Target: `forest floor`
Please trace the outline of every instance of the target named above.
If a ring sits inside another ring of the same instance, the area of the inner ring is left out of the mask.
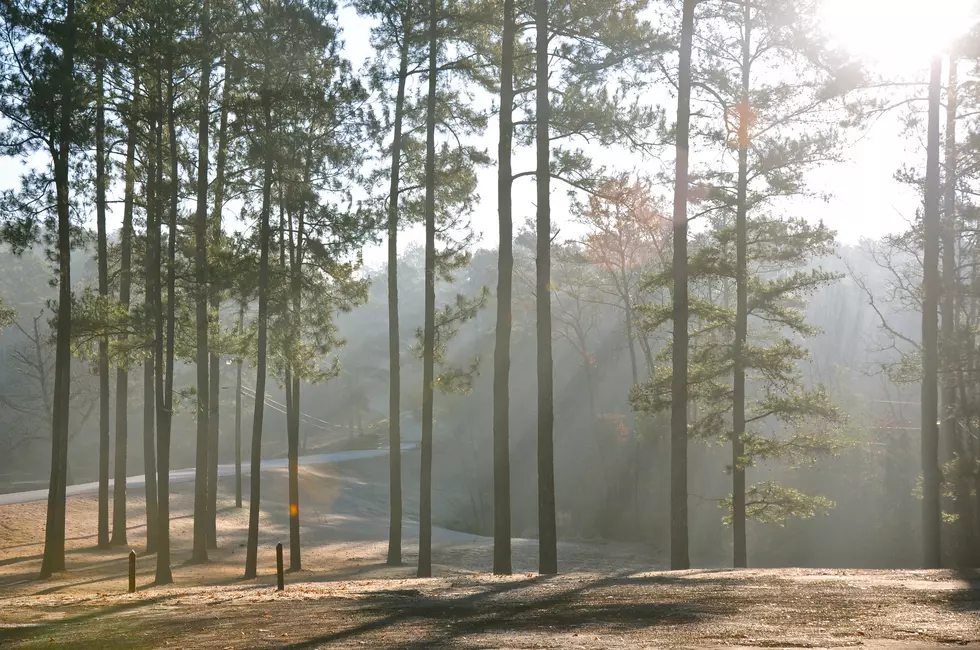
[[[643,547],[623,544],[561,543],[561,576],[544,578],[533,573],[537,549],[534,540],[514,540],[514,577],[489,576],[493,540],[439,529],[434,532],[435,579],[414,579],[417,544],[414,525],[406,524],[405,567],[385,567],[387,523],[386,459],[301,468],[303,571],[287,574],[285,592],[275,592],[275,542],[284,541],[288,563],[288,527],[284,470],[264,471],[258,580],[242,580],[248,511],[236,508],[223,483],[218,522],[218,546],[207,565],[190,565],[192,484],[175,484],[172,502],[173,586],[153,587],[154,556],[140,556],[137,594],[126,594],[127,547],[95,550],[96,499],[90,496],[68,499],[68,571],[49,580],[37,580],[42,549],[45,503],[27,503],[0,507],[0,647],[7,648],[481,648],[760,648],[843,647],[925,649],[980,645],[980,573],[941,571],[776,570],[663,572]],[[146,547],[142,491],[129,494],[129,543],[138,550]]]

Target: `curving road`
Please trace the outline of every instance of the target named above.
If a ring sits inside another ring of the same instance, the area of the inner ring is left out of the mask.
[[[299,457],[298,461],[300,466],[337,463],[377,457],[387,456],[390,451],[386,448],[377,450],[357,450]],[[48,489],[0,494],[0,506],[41,501],[48,499]],[[67,486],[67,497],[98,493],[98,482]],[[193,482],[195,477],[195,467],[170,471],[170,483]],[[285,468],[288,462],[285,458],[265,460],[261,462],[261,470]],[[145,475],[126,477],[127,489],[139,488],[145,486]],[[223,464],[218,466],[218,477],[235,476],[235,464]],[[414,450],[419,446],[415,444],[402,445],[402,452]],[[243,461],[242,471],[244,476],[250,474],[250,466]],[[110,479],[110,493],[114,482]]]

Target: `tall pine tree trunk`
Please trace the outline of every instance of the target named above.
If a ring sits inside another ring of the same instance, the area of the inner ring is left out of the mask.
[[[426,194],[425,199],[425,309],[423,341],[422,432],[421,446],[419,555],[417,577],[432,577],[431,541],[432,531],[431,511],[432,485],[434,374],[435,315],[435,146],[438,42],[437,35],[439,0],[429,0],[429,65],[428,69],[427,130],[425,173]]]
[[[159,540],[159,529],[156,448],[156,404],[155,391],[157,330],[157,313],[161,307],[159,303],[159,241],[160,215],[158,195],[162,190],[158,182],[158,165],[160,141],[158,134],[160,127],[158,116],[159,106],[159,94],[155,92],[150,98],[151,84],[147,84],[147,93],[150,101],[147,155],[146,198],[146,238],[144,260],[144,295],[147,323],[147,334],[144,344],[149,353],[144,362],[143,411],[143,436],[146,523],[147,527],[147,553],[156,552]],[[154,81],[159,85],[159,74]]]
[[[537,430],[539,561],[539,573],[549,575],[558,573],[553,433],[554,422],[553,369],[551,301],[550,126],[549,65],[549,0],[535,0],[536,28],[536,66],[537,248],[536,300],[537,310],[537,367],[538,417]]]
[[[72,142],[72,118],[75,99],[74,86],[76,25],[74,0],[66,0],[66,17],[63,27],[64,42],[60,72],[63,92],[61,99],[59,137],[57,153],[53,161],[55,177],[58,224],[58,248],[59,298],[56,333],[56,366],[52,416],[52,454],[45,534],[45,540],[40,577],[46,578],[65,569],[65,529],[71,352],[70,347],[71,325],[71,263],[69,181],[70,146]]]
[[[235,425],[235,458],[236,508],[243,508],[242,489],[242,475],[241,436],[242,414],[242,376],[243,366],[240,354],[236,364],[236,402]],[[244,336],[244,322],[245,304],[243,303],[240,309],[238,328],[239,338]]]
[[[290,550],[290,571],[300,571],[302,567],[301,554],[298,473],[300,407],[300,382],[298,376],[289,365],[295,357],[301,335],[301,267],[302,259],[299,247],[302,243],[303,207],[298,218],[298,224],[294,225],[292,212],[288,212],[288,241],[283,240],[281,251],[289,251],[289,263],[291,312],[288,320],[289,336],[295,348],[286,352],[287,361],[285,383],[286,390],[288,471]],[[306,160],[302,187],[308,187],[310,180],[310,162],[312,157],[311,144]],[[294,231],[298,235],[294,239]]]
[[[209,401],[208,434],[207,510],[206,525],[206,544],[208,549],[217,549],[217,502],[219,451],[219,426],[221,375],[220,357],[212,348],[209,352]],[[216,300],[212,300],[210,304],[210,318],[216,318],[220,307]]]
[[[959,418],[960,414],[957,403],[957,368],[962,357],[957,342],[958,332],[956,296],[959,283],[956,258],[957,226],[956,193],[958,152],[956,138],[956,125],[958,102],[958,76],[956,55],[951,55],[949,59],[945,148],[944,215],[942,237],[942,321],[941,340],[944,362],[941,411],[942,415],[941,432],[955,463],[953,480],[954,506],[957,517],[956,561],[959,567],[970,567],[975,525],[969,474],[966,467],[971,457],[964,444]]]
[[[171,552],[169,531],[170,527],[169,478],[173,405],[173,380],[175,347],[176,287],[176,238],[179,197],[178,151],[175,119],[174,64],[174,54],[172,48],[168,55],[167,118],[170,169],[169,176],[169,199],[167,265],[167,306],[165,319],[162,309],[157,312],[158,353],[156,378],[158,439],[158,476],[160,532],[160,543],[157,556],[156,584],[169,584],[173,581],[170,563]],[[158,240],[157,252],[162,251],[162,235]],[[165,339],[163,332],[164,319],[167,325]],[[162,169],[162,160],[157,161]]]
[[[963,337],[958,342],[962,347],[957,355],[956,376],[957,400],[961,410],[960,416],[964,417],[970,405],[976,402],[976,393],[971,378],[976,375],[977,357],[973,337]],[[970,545],[965,554],[969,566],[980,566],[980,507],[980,472],[973,471],[962,477],[963,483],[967,490],[976,490],[977,498],[973,499],[970,512],[968,516],[973,523],[973,527],[969,532]],[[968,462],[975,463],[980,457],[980,441],[976,441],[973,435],[966,435],[964,454]],[[978,306],[977,300],[969,300],[969,309],[963,309],[966,319],[966,325],[970,326],[977,322]],[[965,286],[976,286],[980,273],[975,263],[969,269],[969,279],[963,278]],[[972,433],[972,428],[967,430],[967,434]]]
[[[409,39],[411,35],[412,5],[408,4],[405,12],[403,38],[400,56],[391,159],[391,173],[388,212],[388,257],[387,280],[388,284],[389,388],[389,537],[386,563],[390,566],[400,566],[402,562],[402,526],[403,510],[401,464],[401,405],[400,344],[398,290],[398,207],[400,195],[400,186],[403,122],[409,59]]]
[[[733,387],[733,427],[731,436],[733,489],[732,512],[734,551],[734,567],[744,569],[747,565],[746,532],[746,481],[744,461],[744,440],[746,421],[746,388],[745,349],[747,338],[748,304],[747,240],[748,132],[750,110],[749,97],[750,72],[752,59],[751,40],[751,5],[746,1],[743,5],[743,14],[741,99],[738,111],[738,166],[736,220],[736,317],[733,359],[734,370]]]
[[[689,190],[689,147],[692,45],[694,26],[694,11],[698,0],[684,0],[678,74],[678,108],[677,112],[675,178],[673,217],[673,314],[671,432],[670,546],[671,570],[684,570],[690,567],[688,547],[688,436],[687,428],[688,386],[687,378],[688,372],[688,241],[687,209]]]
[[[106,225],[106,176],[104,82],[105,61],[100,51],[96,56],[96,119],[95,123],[96,155],[96,202],[98,275],[99,295],[102,300],[108,301],[108,251]],[[99,336],[98,352],[100,432],[99,439],[99,472],[97,542],[98,548],[109,548],[109,486],[110,464],[110,385],[108,350],[108,335]],[[98,40],[102,38],[103,27],[100,22],[96,28]],[[97,47],[101,48],[101,43],[97,43]]]
[[[132,251],[135,169],[135,156],[137,129],[136,107],[139,91],[138,69],[133,65],[133,95],[127,118],[127,142],[125,170],[124,210],[121,237],[121,257],[119,301],[127,312],[130,308],[132,277]],[[128,369],[123,365],[117,371],[116,412],[115,470],[111,545],[127,545],[126,487],[128,450]],[[119,337],[124,347],[128,338],[125,334]]]
[[[941,472],[939,466],[938,388],[939,348],[938,306],[941,290],[939,269],[940,225],[940,104],[942,61],[940,57],[934,57],[931,66],[929,101],[927,158],[924,221],[924,272],[922,329],[923,377],[921,388],[921,454],[923,478],[922,530],[923,534],[923,568],[930,569],[941,568]]]
[[[291,264],[293,268],[292,283],[293,310],[297,321],[296,337],[301,337],[300,321],[302,313],[302,280],[305,243],[305,223],[306,205],[304,201],[299,210],[295,233],[295,246],[292,250]],[[292,391],[294,414],[292,436],[293,455],[296,466],[294,485],[297,508],[295,520],[295,564],[291,561],[291,565],[295,571],[300,570],[300,541],[298,501],[299,497],[298,484],[298,461],[300,429],[301,385],[300,378],[294,374]],[[304,174],[304,187],[308,187],[311,181],[313,154],[311,142],[307,155],[307,159]],[[293,236],[291,232],[290,237],[291,248],[293,242]]]
[[[287,465],[289,509],[289,540],[290,544],[289,565],[289,571],[299,571],[301,567],[301,555],[298,484],[298,422],[299,418],[298,397],[295,392],[296,386],[293,373],[287,360],[284,381],[286,400],[285,404],[287,419]]]
[[[494,406],[493,410],[494,470],[494,545],[493,572],[498,575],[512,574],[509,434],[510,368],[512,320],[513,242],[512,189],[513,181],[512,158],[513,132],[515,21],[515,0],[504,0],[500,102],[498,162],[498,197],[499,231],[497,305],[494,358]]]
[[[219,449],[219,427],[221,376],[219,355],[212,349],[210,353],[209,431],[208,510],[208,523],[207,540],[208,548],[217,549],[216,528]],[[216,175],[214,183],[214,205],[211,244],[218,247],[222,237],[222,224],[228,132],[228,123],[231,83],[231,57],[226,55],[224,68],[225,78],[219,122],[218,145],[216,160]],[[218,324],[220,317],[220,295],[218,289],[212,284],[209,288],[211,314]],[[237,506],[241,508],[240,489],[237,493],[238,499]],[[237,467],[240,471],[240,456]]]
[[[300,571],[302,567],[301,554],[298,473],[299,436],[300,408],[300,382],[298,377],[294,374],[287,377],[287,409],[291,410],[293,414],[287,431],[288,437],[289,494],[290,504],[290,571]]]
[[[965,412],[967,405],[977,404],[978,394],[976,383],[971,379],[977,376],[980,365],[980,358],[977,354],[975,342],[972,337],[966,337],[962,342],[965,347],[962,356],[962,363],[958,364],[957,378],[959,402]],[[974,495],[972,519],[974,523],[973,536],[973,544],[970,550],[970,564],[975,567],[980,566],[980,471],[974,471],[971,478],[965,480],[968,487],[972,479]],[[967,438],[966,451],[967,457],[974,463],[980,462],[980,440],[969,434]],[[980,302],[975,299],[970,301],[970,308],[966,318],[966,323],[972,326],[978,322],[978,313],[980,313]],[[972,264],[969,272],[970,276],[966,286],[977,286],[980,281],[980,269],[977,264]],[[972,428],[968,431],[972,434]]]
[[[208,272],[207,265],[208,216],[207,209],[208,183],[211,59],[210,54],[210,0],[203,0],[201,14],[203,48],[200,83],[198,98],[198,148],[197,199],[195,225],[195,293],[197,392],[195,487],[192,562],[201,563],[208,561],[208,532],[212,529],[214,513],[208,506],[210,385],[209,374]]]
[[[260,92],[264,119],[264,172],[260,230],[260,259],[258,313],[257,371],[254,404],[253,429],[251,452],[251,468],[250,511],[246,555],[245,579],[255,578],[257,574],[257,553],[260,498],[261,445],[265,395],[267,358],[268,302],[270,228],[274,152],[272,144],[272,128],[270,90],[266,80]],[[265,74],[269,74],[267,64]]]

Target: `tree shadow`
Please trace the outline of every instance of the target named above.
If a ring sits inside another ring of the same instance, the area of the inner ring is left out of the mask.
[[[367,597],[366,611],[391,612],[375,620],[344,630],[316,637],[282,647],[291,650],[301,650],[341,641],[348,641],[408,621],[415,623],[431,622],[442,631],[436,635],[410,641],[393,647],[405,650],[437,646],[465,635],[499,631],[573,629],[598,619],[605,625],[620,629],[648,627],[660,624],[693,624],[712,616],[721,616],[733,611],[734,605],[712,605],[690,602],[628,602],[595,604],[576,600],[584,594],[613,586],[683,583],[685,579],[667,577],[633,578],[627,575],[617,575],[588,581],[558,593],[532,594],[522,599],[503,600],[504,596],[512,592],[546,585],[555,578],[544,576],[500,583],[478,593],[456,598],[427,597],[416,592],[381,592]],[[699,584],[708,582],[713,579],[700,579]]]
[[[0,628],[0,647],[15,642],[24,640],[28,637],[35,634],[40,630],[57,629],[78,625],[102,617],[138,609],[166,601],[172,597],[168,595],[161,595],[156,597],[135,599],[109,606],[55,620],[45,622],[35,625],[20,627],[6,627]]]
[[[980,569],[955,569],[950,571],[951,578],[962,582],[966,588],[953,590],[945,594],[944,606],[949,609],[962,612],[980,612]]]
[[[41,560],[43,558],[43,554],[36,554],[36,555],[16,557],[0,560],[0,567],[8,566],[19,563],[26,562]]]

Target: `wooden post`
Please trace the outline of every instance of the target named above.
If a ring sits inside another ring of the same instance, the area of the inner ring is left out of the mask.
[[[276,548],[277,562],[277,591],[284,591],[284,580],[283,557],[283,547],[282,542],[278,543]]]
[[[137,556],[135,550],[131,550],[129,557],[129,593],[136,593],[136,564]]]

